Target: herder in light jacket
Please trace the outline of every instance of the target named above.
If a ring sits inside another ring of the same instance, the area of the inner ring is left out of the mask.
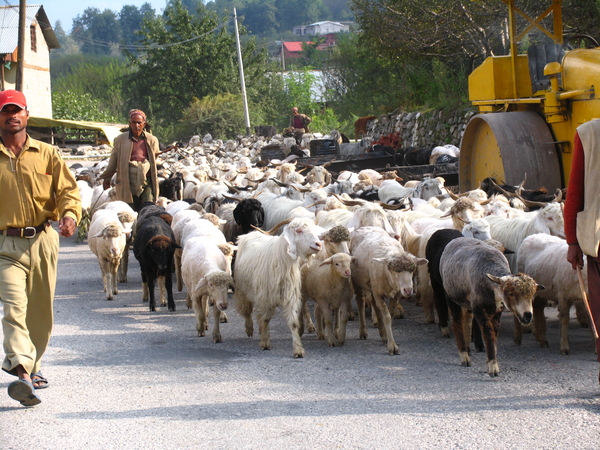
[[[142,110],[134,109],[129,112],[129,129],[115,138],[114,145],[107,168],[100,177],[103,181],[103,187],[108,190],[112,176],[116,173],[116,181],[115,185],[116,199],[128,203],[135,211],[139,211],[141,204],[148,201],[156,201],[159,191],[156,162],[156,157],[160,151],[158,139],[147,131],[145,131],[146,124],[146,115]]]

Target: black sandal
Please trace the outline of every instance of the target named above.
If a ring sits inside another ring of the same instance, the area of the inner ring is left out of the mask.
[[[32,383],[34,387],[34,389],[44,389],[48,387],[49,385],[49,381],[42,375],[41,371],[39,371],[31,375]]]

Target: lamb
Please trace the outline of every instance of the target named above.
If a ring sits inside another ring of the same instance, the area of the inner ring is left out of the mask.
[[[112,201],[103,204],[98,211],[105,210],[109,210],[117,212],[118,218],[126,233],[126,243],[118,270],[118,281],[122,283],[127,283],[127,278],[129,254],[129,248],[133,240],[133,232],[137,219],[138,214],[126,203],[122,201]]]
[[[359,337],[363,340],[367,338],[363,291],[370,292],[373,298],[373,307],[377,316],[380,335],[387,346],[390,355],[399,354],[399,349],[393,337],[391,324],[392,320],[389,310],[393,311],[399,297],[410,297],[413,293],[413,275],[418,266],[427,264],[427,260],[423,258],[417,258],[404,250],[399,242],[393,238],[383,229],[376,227],[363,227],[352,231],[350,249],[353,256],[352,273],[352,281],[356,296],[360,321]],[[385,302],[386,298],[391,299],[389,309]]]
[[[319,339],[324,340],[326,336],[323,332],[323,320],[327,331],[327,339],[330,347],[343,345],[346,338],[346,327],[348,319],[348,307],[353,295],[353,291],[351,283],[351,256],[345,253],[337,253],[322,261],[314,260],[303,266],[301,270],[302,282],[302,300],[304,304],[308,298],[312,298],[316,303],[315,310],[316,331]],[[338,322],[338,327],[334,334],[332,315]]]
[[[323,244],[321,250],[313,256],[316,260],[323,261],[337,253],[341,253],[350,254],[349,248],[350,234],[347,228],[343,226],[335,226],[320,234],[319,237]],[[310,313],[307,304],[304,302],[302,311],[303,319],[301,335],[303,334],[304,326],[310,332],[315,331],[315,327],[310,316]],[[352,320],[354,316],[351,309],[351,300],[349,298],[347,308],[348,314],[348,318]]]
[[[467,237],[453,240],[446,245],[439,262],[439,272],[453,318],[452,328],[455,336],[462,366],[470,366],[469,345],[470,340],[465,334],[465,326],[471,323],[474,316],[478,324],[484,339],[487,356],[487,367],[489,376],[498,376],[499,370],[496,353],[497,334],[499,330],[501,313],[506,308],[514,313],[521,323],[529,324],[533,318],[532,303],[537,291],[544,289],[529,276],[524,274],[512,275],[506,257],[498,250],[478,240]]]
[[[118,294],[117,279],[117,273],[126,244],[126,234],[117,216],[117,213],[113,211],[98,211],[94,216],[90,224],[88,238],[88,244],[91,250],[98,259],[101,271],[107,300],[113,300],[113,295]]]
[[[286,320],[292,333],[294,357],[299,358],[305,356],[299,333],[302,301],[301,296],[301,281],[300,266],[314,254],[321,250],[322,244],[313,223],[307,219],[295,218],[287,225],[280,236],[267,235],[257,231],[238,237],[237,252],[234,275],[236,308],[245,320],[246,332],[250,338],[253,334],[252,311],[256,311],[261,339],[260,345],[263,350],[271,349],[269,323],[277,306],[283,306]],[[273,229],[268,233],[274,233]]]
[[[220,331],[221,311],[227,310],[228,304],[227,296],[229,286],[233,286],[233,280],[230,273],[230,265],[226,258],[224,253],[231,253],[233,250],[229,244],[215,244],[210,237],[195,237],[188,241],[182,255],[182,276],[193,305],[196,316],[196,327],[198,336],[204,336],[207,328],[207,314],[210,300],[214,303],[213,311],[214,325],[212,336],[215,343],[223,342]]]
[[[524,239],[517,252],[517,266],[518,270],[529,274],[540,283],[546,286],[545,290],[538,292],[538,296],[533,304],[533,315],[534,334],[541,347],[549,347],[546,338],[546,319],[544,313],[544,308],[549,301],[555,303],[558,308],[560,325],[560,351],[562,355],[570,355],[568,335],[568,328],[570,317],[570,307],[575,305],[580,326],[588,326],[586,312],[579,284],[578,276],[566,259],[568,245],[564,239],[542,233],[531,235]],[[516,334],[515,341],[519,345],[521,341],[521,327],[515,327]],[[587,286],[587,270],[583,270],[584,282]]]

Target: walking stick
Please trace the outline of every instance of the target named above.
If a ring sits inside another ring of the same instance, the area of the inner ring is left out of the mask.
[[[579,281],[580,288],[582,295],[583,301],[587,311],[589,318],[593,335],[595,339],[598,339],[599,337],[593,318],[590,307],[581,271],[581,267],[577,266],[577,273]]]

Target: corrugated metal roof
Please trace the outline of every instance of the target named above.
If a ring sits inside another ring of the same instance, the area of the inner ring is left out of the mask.
[[[18,45],[19,5],[12,6],[0,6],[0,54],[10,53],[14,52]],[[26,10],[26,30],[28,30],[32,22],[37,21],[50,48],[61,48],[42,5],[27,5]]]

